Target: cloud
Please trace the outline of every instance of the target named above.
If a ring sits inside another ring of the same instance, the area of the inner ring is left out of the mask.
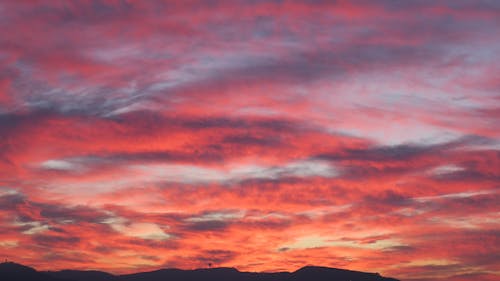
[[[171,236],[164,232],[165,231],[156,224],[148,223],[127,223],[123,224],[117,223],[112,224],[112,228],[126,236],[130,236],[144,239],[159,240],[163,240],[171,238]]]
[[[201,261],[199,262],[203,262],[215,264],[220,264],[229,262],[235,258],[238,254],[234,252],[225,250],[209,250],[204,252],[200,255],[196,257],[195,258],[195,259]]]
[[[6,193],[8,194],[2,194],[0,197],[0,209],[5,210],[12,210],[16,208],[17,206],[21,205],[25,202],[25,198],[23,195],[16,193],[11,193],[13,194]]]
[[[119,273],[154,270],[166,265],[187,268],[205,267],[209,262],[248,271],[296,270],[307,263],[372,271],[407,280],[461,280],[474,277],[494,280],[497,264],[499,155],[498,110],[498,68],[494,59],[500,50],[498,35],[498,3],[490,1],[281,1],[194,1],[174,3],[162,1],[83,1],[39,3],[8,1],[0,2],[0,140],[0,247],[6,257],[41,269],[94,268]]]
[[[80,238],[78,237],[70,237],[64,236],[48,235],[38,234],[33,237],[33,241],[40,245],[47,246],[52,246],[56,245],[60,247],[61,245],[70,244],[76,244],[80,242]]]

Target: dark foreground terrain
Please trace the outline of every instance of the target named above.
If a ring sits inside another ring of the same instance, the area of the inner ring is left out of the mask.
[[[323,267],[316,267],[310,266],[302,268],[294,272],[261,273],[241,272],[233,268],[220,268],[188,270],[168,269],[124,275],[113,275],[105,272],[95,271],[79,271],[73,270],[51,271],[37,271],[33,268],[10,262],[0,263],[0,280],[3,281],[164,281],[200,281],[204,280],[211,281],[399,281],[396,279],[383,277],[375,273],[369,273]]]

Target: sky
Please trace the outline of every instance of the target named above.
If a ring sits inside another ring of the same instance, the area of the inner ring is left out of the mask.
[[[98,269],[120,274],[170,267],[187,269],[214,266],[234,267],[243,271],[292,271],[308,264],[374,272],[408,281],[498,280],[500,271],[500,1],[416,1],[320,1],[199,0],[171,1],[63,1],[5,0],[0,2],[0,257],[41,269]]]

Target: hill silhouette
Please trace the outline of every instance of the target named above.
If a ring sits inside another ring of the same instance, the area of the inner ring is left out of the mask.
[[[49,274],[43,272],[39,272],[32,268],[19,264],[11,262],[0,263],[0,280],[5,281],[70,281],[68,280],[62,280]]]
[[[175,269],[164,269],[153,271],[122,275],[115,275],[99,271],[83,271],[73,270],[51,271],[38,271],[32,268],[12,262],[0,263],[0,280],[5,281],[161,281],[165,280],[172,281],[279,281],[400,281],[392,278],[383,277],[376,273],[370,273],[324,267],[306,266],[294,272],[259,273],[253,272],[241,272],[234,268],[218,268],[187,270]]]

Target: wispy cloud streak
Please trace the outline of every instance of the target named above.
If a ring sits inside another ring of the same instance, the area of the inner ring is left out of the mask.
[[[244,1],[154,1],[1,1],[0,8],[0,250],[5,257],[40,268],[96,268],[120,273],[168,267],[195,268],[211,263],[247,270],[292,270],[310,263],[379,272],[405,280],[461,280],[498,278],[500,167],[500,105],[498,68],[500,5],[493,1]]]

